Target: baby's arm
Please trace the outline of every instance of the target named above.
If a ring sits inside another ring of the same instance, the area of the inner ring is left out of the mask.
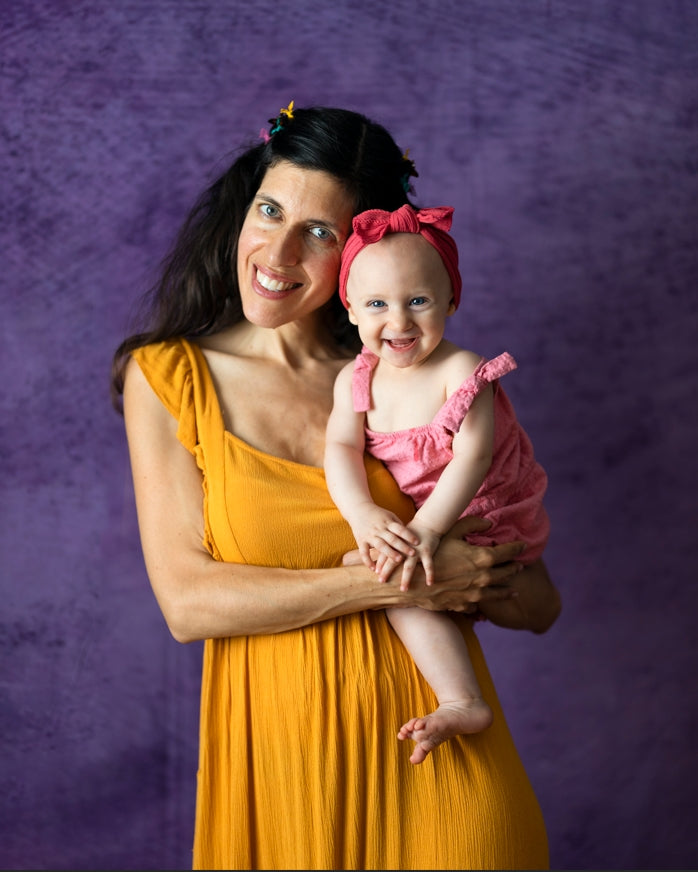
[[[406,556],[414,554],[413,546],[417,544],[419,538],[407,528],[395,514],[376,505],[370,495],[364,463],[364,413],[356,413],[353,408],[351,384],[353,367],[352,362],[341,370],[336,380],[334,390],[334,404],[327,425],[324,465],[327,485],[334,502],[351,527],[364,563],[371,568],[377,567],[369,554],[372,548],[384,557],[398,563]]]
[[[452,445],[453,457],[443,470],[431,494],[417,512],[409,527],[421,538],[414,555],[406,559],[402,573],[401,588],[406,590],[417,562],[421,562],[424,568],[427,584],[434,584],[433,557],[442,537],[462,515],[478,491],[491,465],[494,433],[493,388],[488,385],[473,402],[459,430],[454,436]],[[384,574],[390,567],[381,564],[376,570]]]

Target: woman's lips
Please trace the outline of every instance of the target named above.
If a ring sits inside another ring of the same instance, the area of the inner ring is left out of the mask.
[[[258,268],[256,271],[256,281],[266,290],[274,292],[281,292],[290,290],[298,285],[299,283],[277,280],[270,277],[265,274]]]
[[[288,295],[301,286],[301,283],[280,280],[268,275],[257,268],[255,275],[254,289],[259,295],[269,299],[280,299]]]

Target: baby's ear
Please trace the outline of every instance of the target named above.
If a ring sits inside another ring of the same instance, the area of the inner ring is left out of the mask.
[[[454,314],[454,313],[456,311],[456,307],[453,296],[450,301],[449,306],[447,312],[447,317],[449,317]]]
[[[356,326],[358,323],[355,315],[354,314],[350,303],[347,303],[347,308],[348,316],[350,323]]]

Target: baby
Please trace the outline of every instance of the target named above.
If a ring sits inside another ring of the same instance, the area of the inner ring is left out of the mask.
[[[449,234],[453,210],[449,206],[418,211],[406,204],[393,213],[374,209],[356,216],[342,256],[339,293],[364,346],[360,355],[340,372],[335,383],[334,406],[328,423],[325,463],[327,482],[332,498],[351,527],[363,561],[385,582],[401,562],[400,589],[408,589],[417,562],[422,564],[427,585],[434,583],[432,558],[444,534],[465,514],[488,518],[493,524],[486,534],[467,538],[478,545],[523,539],[528,547],[519,560],[530,563],[539,558],[548,539],[549,521],[542,502],[548,479],[497,380],[517,366],[506,352],[489,361],[444,339],[446,321],[459,305],[462,285],[456,244]],[[413,717],[401,727],[397,737],[416,742],[410,760],[417,765],[447,737],[484,730],[491,722],[493,713],[481,693],[462,633],[447,613],[414,608],[387,609],[388,618],[436,695],[438,706],[430,715]],[[363,462],[364,450],[382,460],[418,510],[407,526],[394,514],[372,503]]]

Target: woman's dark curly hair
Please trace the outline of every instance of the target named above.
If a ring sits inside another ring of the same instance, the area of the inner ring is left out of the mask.
[[[178,337],[194,337],[217,332],[243,319],[236,269],[237,243],[245,215],[268,169],[283,160],[303,168],[324,171],[336,177],[354,199],[354,214],[372,208],[394,210],[406,203],[409,175],[416,175],[413,164],[403,154],[387,130],[358,112],[334,108],[317,107],[293,110],[292,119],[282,114],[275,122],[277,128],[269,140],[250,147],[201,195],[186,219],[168,256],[164,260],[161,277],[145,296],[145,328],[122,341],[114,355],[112,367],[112,400],[119,411],[125,364],[131,351],[144,345]],[[336,294],[326,306],[328,330],[340,347],[356,350],[359,338]]]

